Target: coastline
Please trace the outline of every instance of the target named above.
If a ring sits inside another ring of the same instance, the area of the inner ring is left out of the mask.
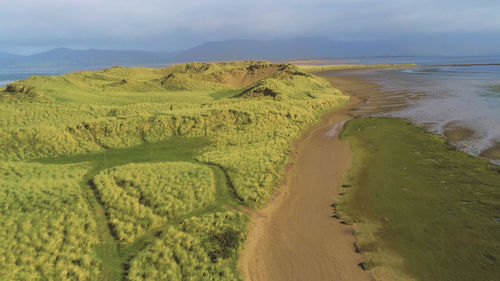
[[[383,118],[354,118],[347,122],[341,134],[341,139],[348,141],[353,149],[353,161],[347,180],[346,188],[341,188],[342,198],[334,202],[338,217],[353,227],[356,238],[356,248],[364,258],[364,265],[376,280],[486,280],[498,274],[498,236],[495,231],[499,221],[496,213],[500,170],[483,158],[467,154],[452,145],[454,139],[461,138],[468,133],[462,129],[444,136],[434,134],[406,119],[381,117]],[[332,85],[346,94],[364,100],[365,104],[352,109],[349,115],[365,117],[371,114],[393,109],[392,105],[403,108],[426,94],[413,95],[402,92],[386,92],[378,85],[365,80],[361,77],[355,78],[336,72],[331,79]],[[356,88],[346,89],[350,81],[358,81]],[[477,242],[473,237],[481,237]],[[436,233],[428,232],[432,228]],[[372,89],[365,91],[371,85]]]
[[[352,77],[349,72],[329,71],[313,73],[328,80],[335,87],[351,98],[351,103],[324,116],[320,123],[306,131],[302,138],[293,144],[294,150],[293,161],[285,170],[284,183],[272,202],[263,210],[253,212],[247,240],[238,262],[245,281],[279,280],[414,280],[399,270],[404,268],[404,257],[388,249],[378,253],[391,263],[389,267],[380,264],[373,260],[374,255],[366,252],[366,245],[372,244],[379,222],[365,224],[362,228],[351,222],[339,205],[352,190],[340,187],[353,175],[354,167],[352,145],[348,140],[339,140],[337,130],[346,122],[354,118],[406,107],[413,101],[422,97],[424,93],[414,94],[407,92],[386,92],[377,84],[360,77]],[[330,182],[330,188],[321,188],[321,183],[313,187],[307,184],[326,181]],[[328,178],[326,167],[332,169],[333,178]],[[322,168],[314,170],[314,162],[323,164]],[[359,235],[359,231],[368,231],[370,237]],[[308,247],[296,247],[297,243],[305,243]],[[307,204],[311,205],[312,212],[307,210]],[[309,173],[315,175],[309,177],[310,182],[306,182]],[[327,136],[331,139],[327,142],[323,141]],[[332,215],[342,220],[331,219]],[[335,209],[329,206],[335,203]],[[394,272],[395,264],[398,270]]]
[[[362,269],[363,258],[356,250],[354,245],[356,241],[352,227],[341,223],[333,218],[334,212],[331,203],[339,199],[339,190],[351,166],[352,154],[349,143],[338,138],[340,125],[352,118],[348,111],[360,105],[363,101],[347,93],[343,93],[351,97],[351,103],[323,116],[320,123],[306,131],[301,139],[293,143],[294,153],[292,163],[286,167],[282,187],[265,209],[256,211],[252,215],[251,222],[243,251],[241,252],[239,265],[245,281],[274,280],[373,280],[369,271]]]

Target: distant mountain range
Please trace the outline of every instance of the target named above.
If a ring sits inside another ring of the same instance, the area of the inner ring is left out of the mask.
[[[266,41],[252,40],[232,40],[207,42],[195,47],[174,52],[127,51],[121,50],[102,50],[98,49],[80,50],[61,48],[31,55],[23,56],[0,52],[0,68],[18,69],[31,68],[64,68],[71,69],[100,68],[114,65],[133,66],[160,66],[172,63],[192,61],[234,60],[249,59],[268,59],[272,60],[293,59],[337,58],[356,57],[391,56],[416,55],[479,55],[500,54],[500,36],[467,34],[442,34],[440,35],[428,35],[400,37],[392,39],[367,41],[335,41],[323,37],[280,39]]]
[[[472,34],[439,34],[434,35],[422,35],[402,36],[392,39],[365,41],[334,41],[330,39],[321,37],[284,39],[264,41],[252,40],[232,40],[208,42],[195,47],[175,53],[174,60],[180,61],[203,60],[267,59],[309,59],[320,58],[324,59],[337,58],[367,57],[382,56],[418,56],[441,55],[457,56],[470,55],[500,55],[500,36]]]
[[[22,57],[21,56],[5,52],[0,52],[0,59],[9,59],[18,57]]]
[[[134,51],[124,50],[101,50],[97,49],[81,50],[74,50],[66,48],[59,48],[45,52],[24,56],[15,55],[7,53],[0,53],[0,68],[54,68],[73,68],[77,69],[88,68],[96,68],[115,65],[133,66],[136,65],[146,65],[150,66],[157,65],[164,65],[167,63],[172,62],[172,58],[176,53],[162,52]]]

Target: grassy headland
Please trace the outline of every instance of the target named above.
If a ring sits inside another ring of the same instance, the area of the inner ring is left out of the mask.
[[[359,118],[347,122],[341,137],[350,141],[354,152],[353,168],[348,182],[343,190],[345,194],[341,202],[336,203],[336,207],[345,222],[354,224],[358,239],[357,248],[368,258],[364,266],[371,269],[379,280],[496,280],[500,274],[500,217],[500,169],[484,160],[453,149],[442,137],[428,133],[404,120],[388,118]]]
[[[0,90],[0,195],[0,206],[4,211],[0,216],[0,244],[11,246],[0,249],[0,278],[13,280],[240,280],[237,265],[238,252],[245,235],[246,217],[240,210],[241,206],[260,207],[266,203],[273,192],[290,149],[290,141],[298,137],[305,128],[315,123],[323,112],[345,104],[349,99],[324,80],[290,65],[248,61],[233,63],[189,63],[158,69],[113,67],[100,72],[82,72],[53,77],[34,77],[12,83]]]

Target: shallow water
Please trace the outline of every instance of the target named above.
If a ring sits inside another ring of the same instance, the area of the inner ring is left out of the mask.
[[[18,80],[22,80],[32,76],[51,75],[59,75],[68,73],[74,70],[70,69],[27,69],[0,69],[0,88],[4,87],[9,83]]]
[[[420,65],[439,65],[462,64],[483,64],[500,63],[500,55],[490,56],[488,56],[388,56],[366,57],[339,58],[333,59],[326,59],[307,61],[306,64],[326,65],[331,64],[407,64],[412,63]]]
[[[445,135],[451,143],[458,148],[474,155],[478,155],[500,142],[500,65],[483,65],[481,66],[428,66],[408,69],[374,70],[359,71],[354,75],[361,75],[382,86],[384,92],[408,91],[421,94],[419,98],[411,102],[409,106],[396,110],[377,113],[377,115],[399,117],[408,119],[418,124],[425,126],[429,131]],[[488,157],[498,163],[500,159],[492,159],[496,158],[490,149],[489,153],[483,156]]]

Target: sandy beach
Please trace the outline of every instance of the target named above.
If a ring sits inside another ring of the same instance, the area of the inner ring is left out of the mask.
[[[369,271],[363,270],[360,265],[363,261],[362,256],[355,251],[353,229],[333,217],[334,211],[331,204],[338,199],[340,188],[351,165],[352,155],[349,143],[339,140],[338,135],[342,128],[341,124],[352,117],[376,86],[361,79],[349,77],[331,77],[323,75],[336,87],[352,98],[352,102],[347,106],[326,115],[318,125],[308,130],[301,139],[294,144],[295,155],[291,165],[287,167],[283,186],[272,202],[264,209],[253,214],[251,226],[244,250],[241,256],[240,264],[245,280],[251,281],[280,280],[373,280]]]
[[[344,182],[345,177],[351,167],[352,153],[349,143],[339,140],[338,135],[342,129],[342,124],[352,118],[406,107],[410,101],[420,97],[410,92],[384,92],[380,85],[366,80],[361,77],[352,75],[350,71],[323,71],[314,73],[326,79],[336,88],[352,98],[350,104],[324,116],[318,125],[308,130],[301,139],[293,144],[295,153],[292,163],[287,167],[282,188],[271,203],[264,209],[253,214],[252,221],[245,247],[241,255],[240,266],[246,281],[290,280],[374,280],[369,271],[364,271],[360,265],[363,261],[361,254],[356,253],[354,244],[356,240],[351,227],[334,218],[332,203],[339,198],[339,188]]]

